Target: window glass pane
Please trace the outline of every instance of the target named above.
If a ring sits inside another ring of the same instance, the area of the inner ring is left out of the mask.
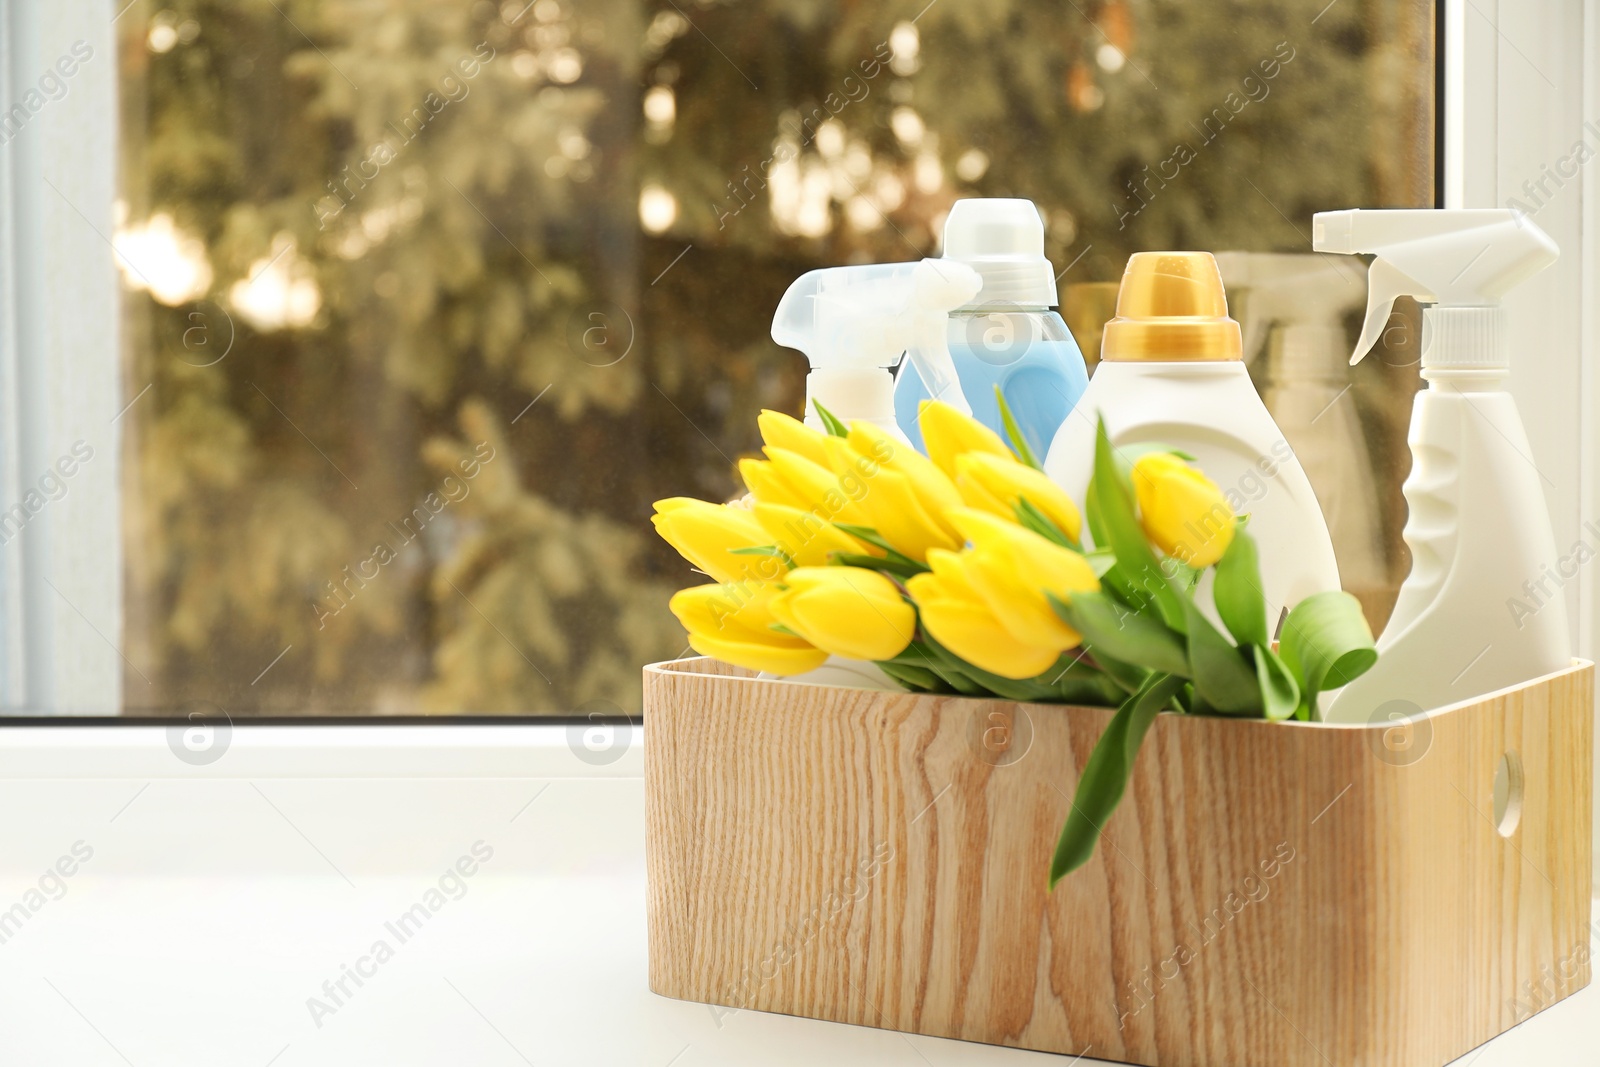
[[[798,273],[822,265],[937,255],[941,222],[956,197],[1028,196],[1043,210],[1068,318],[1090,356],[1127,254],[1152,247],[1308,253],[1311,212],[1335,207],[1431,205],[1434,187],[1434,6],[1410,0],[1189,4],[1168,0],[861,5],[793,0],[729,3],[180,0],[133,8],[119,21],[122,125],[118,244],[125,254],[125,520],[127,657],[147,676],[125,686],[132,714],[208,701],[235,714],[564,713],[639,708],[640,664],[687,651],[666,603],[672,589],[700,580],[649,529],[650,502],[674,494],[724,500],[740,491],[734,464],[758,446],[754,416],[763,406],[799,412],[806,365],[767,335],[778,298]],[[1294,360],[1297,326],[1351,331],[1354,308],[1336,303],[1307,324],[1235,281],[1235,314],[1262,331],[1255,378],[1308,439],[1357,441],[1367,456],[1324,473],[1305,463],[1332,513],[1347,577],[1381,623],[1398,581],[1405,426],[1415,375],[1416,318],[1397,316],[1384,348],[1355,371]]]

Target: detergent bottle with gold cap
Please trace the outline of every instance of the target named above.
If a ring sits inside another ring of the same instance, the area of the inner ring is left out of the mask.
[[[1118,294],[1116,317],[1105,325],[1100,359],[1087,389],[1055,437],[1045,462],[1045,472],[1077,500],[1083,500],[1092,469],[1097,416],[1104,417],[1113,446],[1156,441],[1192,455],[1198,467],[1220,487],[1237,514],[1250,516],[1250,529],[1258,548],[1269,621],[1275,626],[1282,611],[1309,595],[1341,588],[1330,535],[1314,491],[1294,453],[1255,389],[1243,364],[1240,325],[1230,317],[1216,258],[1205,252],[1144,252],[1130,257]]]

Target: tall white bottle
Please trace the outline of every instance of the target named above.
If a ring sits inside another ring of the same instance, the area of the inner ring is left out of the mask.
[[[1263,402],[1295,452],[1317,496],[1337,556],[1342,585],[1365,603],[1384,599],[1390,587],[1389,570],[1382,545],[1374,471],[1354,392],[1343,315],[1363,308],[1367,296],[1366,265],[1357,259],[1304,253],[1223,252],[1216,255],[1243,337],[1244,359],[1259,384]]]
[[[1504,383],[1510,370],[1508,336],[1500,301],[1505,292],[1557,260],[1558,248],[1530,219],[1509,209],[1470,210],[1357,210],[1317,213],[1312,244],[1318,251],[1373,255],[1366,322],[1353,361],[1361,359],[1385,328],[1395,297],[1408,294],[1425,306],[1421,361],[1428,387],[1416,396],[1409,439],[1414,465],[1403,489],[1411,511],[1404,532],[1413,565],[1378,645],[1380,659],[1370,671],[1338,693],[1324,715],[1331,722],[1369,722],[1454,703],[1565,668],[1570,664],[1568,621],[1559,583],[1547,580],[1557,560],[1551,521],[1522,421]]]
[[[1117,316],[1104,329],[1101,357],[1088,388],[1053,440],[1044,470],[1075,499],[1082,500],[1091,474],[1097,414],[1104,416],[1113,446],[1156,440],[1194,455],[1198,467],[1219,485],[1237,514],[1250,514],[1250,529],[1258,545],[1269,622],[1275,625],[1282,610],[1311,594],[1340,588],[1339,573],[1327,527],[1312,488],[1293,451],[1256,392],[1243,364],[1239,325],[1228,316],[1224,289],[1215,258],[1202,252],[1148,252],[1131,256],[1118,293]]]

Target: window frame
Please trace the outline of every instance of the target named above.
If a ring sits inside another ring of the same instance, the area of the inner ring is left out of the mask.
[[[96,53],[71,79],[66,96],[48,103],[16,138],[0,145],[0,509],[22,498],[62,448],[81,438],[94,444],[95,460],[0,553],[0,723],[167,726],[182,719],[118,719],[126,660],[123,656],[120,515],[122,452],[116,420],[144,394],[121,378],[118,276],[109,248],[116,191],[116,21],[131,0],[49,5],[22,0],[0,0],[0,107],[9,109],[73,41],[85,40]],[[1600,0],[1568,5],[1522,5],[1496,0],[1439,0],[1436,104],[1440,190],[1445,206],[1502,206],[1540,166],[1569,152],[1572,130],[1600,120]],[[1518,352],[1549,354],[1519,359],[1512,387],[1528,425],[1537,462],[1551,480],[1558,544],[1574,541],[1600,499],[1600,333],[1593,306],[1582,298],[1598,289],[1600,168],[1586,167],[1538,214],[1538,222],[1563,247],[1563,258],[1547,275],[1506,301]],[[559,727],[581,719],[469,716],[440,725],[438,718],[262,718],[250,722],[322,727],[432,723],[435,729],[535,723]],[[1596,567],[1580,573],[1571,610],[1578,654],[1593,659],[1600,620]],[[37,712],[58,707],[88,714],[83,718]]]
[[[19,104],[28,116],[0,128],[0,520],[11,515],[18,529],[0,549],[0,715],[54,708],[93,715],[119,712],[126,661],[123,652],[119,418],[123,408],[118,277],[110,248],[116,190],[116,8],[109,2],[54,4],[0,0],[0,119],[12,119]],[[70,451],[78,442],[93,458],[79,464]],[[40,79],[53,76],[49,93],[41,92]],[[12,509],[27,509],[26,526]]]
[[[1580,4],[1519,4],[1503,0],[1443,0],[1444,88],[1441,103],[1446,207],[1504,207],[1514,200],[1536,209],[1535,220],[1561,247],[1561,260],[1531,283],[1514,290],[1505,301],[1514,350],[1511,388],[1528,431],[1535,464],[1543,476],[1559,549],[1582,541],[1599,550],[1592,528],[1600,527],[1600,331],[1595,298],[1600,289],[1600,177],[1595,166],[1585,165],[1537,204],[1522,186],[1570,156],[1578,135],[1600,151],[1600,94],[1600,1],[1586,0]],[[1600,568],[1591,562],[1566,589],[1576,655],[1594,661],[1600,626]],[[1595,848],[1600,851],[1600,795],[1595,794]],[[1600,779],[1599,751],[1594,774]]]

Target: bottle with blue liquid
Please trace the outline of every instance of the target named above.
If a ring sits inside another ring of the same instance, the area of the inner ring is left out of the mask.
[[[971,267],[982,277],[982,287],[973,302],[949,313],[948,346],[964,395],[976,419],[1005,437],[996,396],[998,385],[1028,446],[1042,460],[1057,432],[1088,385],[1083,356],[1059,312],[1055,274],[1044,252],[1044,227],[1037,208],[1029,199],[975,198],[956,201],[946,220],[943,238],[943,258]],[[894,392],[895,418],[901,430],[920,451],[924,448],[917,420],[920,403],[932,395],[915,366],[903,362]]]

